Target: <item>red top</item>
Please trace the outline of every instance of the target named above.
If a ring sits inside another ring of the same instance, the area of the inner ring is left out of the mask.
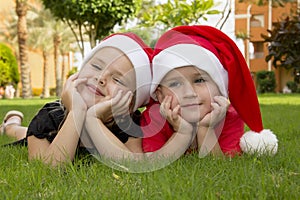
[[[146,152],[153,152],[161,148],[168,140],[172,135],[174,131],[169,123],[160,114],[159,109],[160,103],[153,101],[149,103],[146,109],[142,114],[141,121],[141,125],[144,135],[142,143],[143,151]],[[224,154],[232,156],[238,153],[242,153],[239,145],[240,139],[244,132],[244,123],[234,108],[230,105],[226,115],[225,122],[221,134],[218,139],[220,147]]]

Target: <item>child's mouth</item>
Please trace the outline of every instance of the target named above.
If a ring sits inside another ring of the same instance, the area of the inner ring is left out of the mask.
[[[96,95],[99,96],[104,96],[104,95],[98,88],[93,85],[87,85],[87,86],[89,90],[90,91]]]
[[[198,103],[192,103],[190,104],[185,104],[180,106],[183,108],[191,108],[196,107],[202,105]]]

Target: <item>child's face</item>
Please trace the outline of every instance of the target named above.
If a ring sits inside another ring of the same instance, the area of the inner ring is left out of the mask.
[[[178,105],[180,105],[180,115],[187,121],[191,123],[198,122],[208,113],[211,111],[211,105],[214,96],[221,96],[220,91],[215,83],[207,73],[195,67],[191,66],[181,67],[170,71],[162,80],[159,87],[157,88],[156,93],[157,97],[160,103],[167,96],[172,96],[171,109],[173,109]]]
[[[134,92],[136,86],[135,73],[132,65],[130,61],[126,55],[117,49],[110,47],[105,47],[96,52],[92,57],[81,70],[78,78],[87,78],[86,84],[82,84],[78,86],[78,90],[88,107],[90,107],[103,100],[104,98],[109,96],[111,98],[116,95],[119,90],[122,90],[124,94],[129,91]]]

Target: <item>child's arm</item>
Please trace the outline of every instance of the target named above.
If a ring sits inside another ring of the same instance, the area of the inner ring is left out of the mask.
[[[208,127],[199,126],[198,128],[197,137],[197,142],[199,147],[199,155],[200,157],[204,157],[208,154],[211,153],[211,154],[216,156],[223,155],[223,153],[218,142],[218,138],[214,128]]]
[[[129,109],[132,98],[132,92],[128,92],[125,94],[120,90],[116,95],[116,96],[110,99],[107,98],[103,101],[99,103],[88,109],[86,119],[85,127],[88,133],[96,147],[105,149],[109,148],[110,145],[115,144],[123,149],[128,151],[132,148],[132,152],[142,152],[141,148],[136,148],[136,138],[129,138],[128,142],[124,144],[107,128],[107,122],[114,120],[117,116],[119,117],[123,115],[129,115]],[[102,138],[98,136],[103,134],[104,140],[108,137],[109,139],[106,144],[102,144],[102,141],[97,142],[99,138]],[[104,147],[108,144],[108,148]]]
[[[64,87],[62,94],[62,101],[68,112],[65,121],[52,143],[51,143],[46,139],[40,139],[34,136],[28,136],[28,145],[29,159],[42,159],[45,163],[49,163],[53,165],[73,160],[85,118],[87,106],[80,95],[77,91],[76,87],[80,84],[86,81],[85,79],[77,79],[78,75],[79,74],[75,74],[68,79]]]
[[[172,111],[171,106],[172,97],[170,96],[166,96],[161,103],[160,108],[160,112],[163,117],[170,123],[172,127],[175,132],[161,149],[162,150],[167,146],[168,146],[167,150],[174,153],[176,152],[181,155],[186,151],[191,143],[195,137],[195,135],[193,135],[193,126],[185,120],[179,115],[180,105],[177,105]]]
[[[220,96],[215,96],[217,97],[214,97],[215,102],[211,104],[212,108],[212,111],[206,115],[205,116],[199,123],[199,125],[197,133],[197,138],[198,146],[200,147],[199,151],[199,155],[200,157],[204,157],[206,155],[210,152],[210,150],[213,155],[223,155],[223,154],[219,145],[218,141],[218,137],[221,133],[215,133],[217,125],[221,125],[221,123],[224,123],[226,114],[229,104],[228,100],[224,97]]]
[[[100,154],[101,155],[110,158],[123,158],[123,156],[129,157],[134,153],[141,153],[142,151],[140,138],[129,138],[125,144],[120,141],[107,127],[104,123],[111,121],[117,116],[128,114],[128,110],[132,97],[132,93],[128,92],[124,95],[121,90],[114,97],[109,100],[103,101],[88,109],[85,123],[85,127],[90,137],[93,142],[95,147]]]
[[[185,151],[191,142],[192,134],[193,129],[191,125],[187,123],[185,127],[180,127],[177,133],[172,136],[172,140],[166,144],[160,149],[154,153],[142,154],[134,154],[137,153],[142,153],[141,138],[130,138],[124,145],[120,140],[115,137],[105,125],[102,120],[104,115],[101,114],[101,112],[105,113],[105,107],[108,108],[108,104],[114,106],[114,102],[118,102],[120,107],[120,102],[124,102],[120,99],[126,99],[126,95],[123,97],[117,95],[110,102],[97,105],[97,111],[89,109],[87,113],[86,121],[85,125],[92,140],[96,148],[101,155],[107,157],[111,159],[128,158],[129,159],[140,160],[146,157],[149,158],[163,157],[165,158],[171,156],[178,157],[182,155]],[[175,122],[180,122],[183,120],[174,114],[178,113],[178,109],[173,112]]]

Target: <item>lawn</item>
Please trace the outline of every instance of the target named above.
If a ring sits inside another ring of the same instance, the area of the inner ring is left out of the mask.
[[[274,157],[260,157],[245,155],[239,157],[222,159],[209,156],[200,159],[195,155],[185,156],[164,168],[150,173],[129,173],[118,171],[108,167],[92,157],[77,157],[73,164],[58,168],[52,168],[37,161],[27,162],[27,147],[0,147],[1,158],[0,165],[0,199],[300,199],[300,161],[298,144],[300,143],[300,95],[282,95],[268,94],[259,96],[264,125],[278,135],[279,143],[279,151]],[[23,125],[27,125],[33,116],[44,103],[52,99],[38,99],[28,100],[17,99],[13,100],[0,100],[0,121],[8,110],[15,109],[21,110],[25,115]],[[4,144],[12,140],[0,135],[0,144]]]

